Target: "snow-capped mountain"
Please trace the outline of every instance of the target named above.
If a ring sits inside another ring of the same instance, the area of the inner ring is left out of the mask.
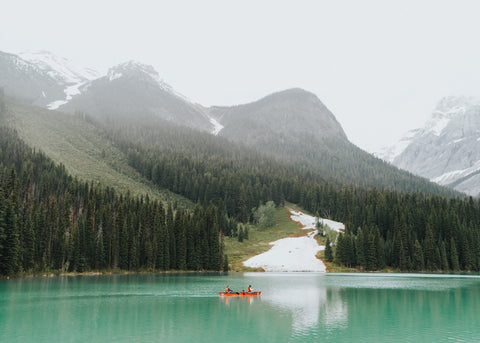
[[[72,112],[81,111],[103,120],[114,120],[118,118],[137,120],[148,120],[152,119],[169,121],[175,124],[215,133],[215,126],[211,121],[211,116],[200,106],[192,103],[185,97],[174,91],[172,87],[161,79],[157,71],[151,66],[134,61],[128,61],[109,69],[106,75],[90,82],[83,88],[81,93],[60,107],[61,111]]]
[[[442,185],[449,186],[471,195],[480,195],[480,99],[468,97],[446,97],[440,101],[429,119],[422,128],[409,131],[397,144],[376,155],[390,162],[396,166],[427,178]]]
[[[0,87],[3,87],[7,95],[19,101],[44,107],[51,109],[55,109],[67,102],[75,95],[80,94],[80,88],[89,81],[98,77],[98,73],[90,69],[79,68],[71,64],[67,59],[58,57],[46,51],[38,51],[36,52],[23,52],[19,54],[15,54],[0,52]]]
[[[3,88],[6,95],[20,102],[37,105],[44,107],[49,103],[62,97],[64,87],[55,79],[35,64],[22,58],[15,54],[0,52],[0,87]]]
[[[19,57],[36,65],[36,67],[44,71],[49,75],[61,83],[77,83],[95,79],[99,77],[99,73],[93,69],[83,68],[73,65],[70,61],[65,58],[57,56],[47,51],[26,51],[18,54]]]
[[[36,51],[34,52],[25,52],[19,53],[19,57],[33,64],[43,72],[58,82],[58,84],[64,87],[64,96],[57,100],[51,102],[46,105],[46,107],[53,110],[57,108],[71,100],[73,96],[80,94],[81,87],[88,83],[88,81],[98,78],[99,73],[91,69],[79,68],[66,59],[55,55],[47,51]]]
[[[38,51],[15,54],[0,52],[0,84],[6,95],[18,101],[43,107],[53,110],[59,109],[68,112],[82,111],[100,118],[126,117],[131,119],[150,118],[165,120],[176,124],[210,132],[216,135],[223,127],[208,110],[197,104],[192,103],[184,96],[177,92],[159,76],[158,72],[151,66],[134,61],[129,61],[110,68],[106,75],[99,77],[99,73],[91,69],[77,67],[64,58],[56,56],[46,51]]]

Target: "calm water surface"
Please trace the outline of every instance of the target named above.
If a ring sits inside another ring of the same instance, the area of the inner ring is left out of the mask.
[[[196,274],[85,276],[0,280],[0,342],[229,342],[480,342],[480,276],[456,275],[366,274],[266,273],[241,273],[225,275]],[[259,298],[222,298],[217,295],[228,283],[235,290],[246,289],[249,284],[263,293]]]

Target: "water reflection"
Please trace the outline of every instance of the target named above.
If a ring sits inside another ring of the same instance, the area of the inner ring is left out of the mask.
[[[348,306],[343,298],[339,287],[330,287],[326,284],[325,274],[309,273],[245,273],[244,276],[253,284],[263,287],[261,297],[262,303],[272,308],[274,312],[283,314],[289,317],[292,338],[293,337],[301,336],[308,333],[317,332],[319,328],[329,330],[346,327],[348,320]]]
[[[302,287],[294,289],[288,289],[276,294],[269,295],[264,297],[266,302],[284,311],[287,310],[291,313],[292,319],[292,330],[294,335],[300,332],[309,331],[317,328],[320,324],[328,329],[338,328],[346,326],[348,310],[347,306],[342,300],[339,290],[329,289],[325,287],[311,286],[313,287]]]
[[[113,276],[93,278],[72,277],[68,278],[0,280],[0,342],[38,343],[59,341],[72,342],[194,342],[199,343],[226,342],[353,342],[417,341],[422,342],[461,341],[480,341],[480,330],[478,324],[478,309],[480,305],[480,278],[414,276],[406,275],[387,276],[351,275],[346,276],[304,273],[247,273],[224,276],[165,275]],[[230,283],[235,290],[250,284],[263,293],[258,297],[219,297],[217,293]]]
[[[223,302],[228,306],[231,301],[239,301],[248,303],[250,305],[254,303],[256,298],[261,297],[259,296],[220,296],[220,300]]]

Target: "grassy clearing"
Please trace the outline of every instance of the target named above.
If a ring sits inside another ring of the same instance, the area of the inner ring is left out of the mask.
[[[307,231],[302,230],[300,224],[291,220],[290,216],[289,207],[296,210],[300,209],[292,204],[286,204],[285,207],[277,207],[275,214],[275,226],[265,229],[260,229],[253,225],[249,225],[249,239],[242,242],[238,242],[237,238],[225,237],[225,252],[228,256],[230,270],[239,272],[252,271],[262,271],[260,268],[259,270],[243,266],[241,263],[249,258],[267,251],[271,248],[270,242],[287,237],[297,237],[306,235]]]
[[[134,196],[147,195],[152,199],[157,199],[165,201],[176,201],[180,204],[187,207],[192,206],[190,201],[182,197],[167,191],[158,189],[147,181],[135,170],[128,165],[125,155],[118,149],[92,125],[71,115],[39,108],[13,104],[8,105],[8,123],[17,130],[20,137],[30,146],[42,151],[56,162],[64,165],[70,174],[82,180],[101,184],[105,186],[113,187],[118,191],[124,193],[128,191]]]

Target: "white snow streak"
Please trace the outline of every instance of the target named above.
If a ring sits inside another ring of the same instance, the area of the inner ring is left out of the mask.
[[[51,110],[55,110],[59,108],[61,106],[67,103],[71,100],[73,96],[80,94],[80,87],[85,84],[83,83],[77,83],[79,84],[74,84],[66,87],[64,90],[65,95],[66,95],[65,99],[52,102],[47,105],[47,108]]]
[[[122,73],[112,72],[113,73],[109,73],[107,76],[110,82],[111,81],[115,80],[117,79],[121,77],[122,77]]]
[[[211,124],[212,124],[214,128],[213,129],[212,134],[216,136],[224,127],[224,126],[220,124],[217,120],[212,117],[209,117],[209,120]]]
[[[270,243],[273,247],[269,251],[253,257],[243,262],[244,266],[255,268],[262,268],[268,272],[325,272],[326,268],[322,261],[315,257],[318,252],[325,249],[325,246],[319,246],[314,236],[319,232],[315,228],[316,218],[298,211],[290,210],[291,214],[291,219],[298,222],[302,225],[304,230],[313,230],[306,235],[308,236],[298,237],[291,237],[278,240]],[[344,230],[344,224],[325,219],[319,220],[336,231]]]
[[[441,185],[447,185],[459,179],[459,178],[467,176],[471,174],[480,170],[480,161],[478,161],[470,167],[466,169],[450,171],[443,174],[437,177],[431,179],[431,181],[437,183]]]

